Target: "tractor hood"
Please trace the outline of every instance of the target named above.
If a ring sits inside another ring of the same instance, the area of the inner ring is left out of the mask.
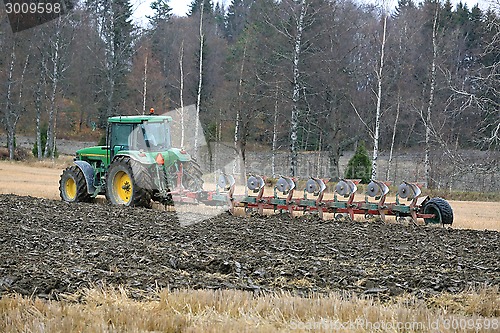
[[[77,150],[76,152],[77,156],[86,157],[97,157],[99,158],[106,157],[107,153],[107,147],[105,146],[92,146],[94,147],[89,147]]]
[[[75,152],[79,155],[91,155],[102,156],[106,156],[106,146],[96,146],[92,147],[89,147],[80,149]]]
[[[120,151],[119,155],[125,155],[129,156],[133,159],[143,164],[152,164],[157,163],[157,156],[160,155],[163,157],[165,166],[169,166],[173,164],[177,161],[182,162],[187,162],[191,161],[191,156],[184,150],[176,148],[172,148],[168,150],[160,152],[136,151]]]

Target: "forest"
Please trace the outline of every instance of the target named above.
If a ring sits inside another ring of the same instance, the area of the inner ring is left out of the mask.
[[[321,151],[328,154],[331,176],[339,176],[339,156],[363,141],[372,155],[372,176],[377,177],[377,160],[379,152],[415,150],[425,153],[426,179],[431,182],[431,165],[451,164],[457,176],[472,169],[498,173],[498,160],[494,158],[469,162],[465,151],[478,150],[498,155],[500,144],[500,39],[499,2],[491,3],[489,9],[433,0],[417,3],[410,0],[400,0],[394,9],[384,3],[369,5],[348,0],[234,0],[226,7],[207,0],[194,0],[186,17],[173,16],[168,1],[156,0],[150,4],[154,12],[146,26],[137,26],[131,21],[132,7],[129,0],[86,0],[72,3],[72,10],[47,24],[12,34],[4,8],[0,8],[0,116],[12,158],[18,133],[37,137],[38,158],[53,158],[56,153],[55,138],[87,138],[105,127],[108,116],[146,113],[153,106],[159,113],[195,104],[207,142],[233,142],[245,159],[245,152],[254,149],[289,152],[290,176],[296,175],[297,154],[306,151]]]

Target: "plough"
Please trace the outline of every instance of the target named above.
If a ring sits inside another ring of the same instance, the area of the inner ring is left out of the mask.
[[[325,218],[326,213],[333,214],[335,219],[345,219],[354,220],[355,214],[362,214],[367,218],[378,216],[382,221],[386,221],[386,216],[394,216],[398,218],[410,218],[415,224],[420,217],[427,224],[451,225],[453,221],[453,212],[448,202],[441,198],[431,198],[427,196],[422,196],[420,186],[415,183],[404,182],[398,186],[395,202],[391,203],[386,202],[389,191],[388,185],[382,181],[372,180],[368,185],[364,200],[355,202],[359,180],[342,179],[334,186],[333,199],[325,199],[327,187],[325,180],[311,177],[306,183],[301,197],[293,197],[298,192],[296,179],[282,176],[275,183],[273,196],[264,196],[265,179],[257,175],[252,175],[248,178],[244,195],[235,195],[235,181],[233,176],[224,174],[219,177],[216,191],[205,198],[204,202],[215,201],[224,202],[228,205],[230,214],[234,212],[237,207],[245,208],[245,212],[254,211],[260,214],[264,214],[264,210],[272,210],[276,212],[287,212],[292,218],[295,212],[315,213],[321,218]],[[405,199],[407,203],[403,203]]]

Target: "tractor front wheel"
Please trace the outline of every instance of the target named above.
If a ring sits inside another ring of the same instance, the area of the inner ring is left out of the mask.
[[[70,202],[90,202],[92,198],[87,190],[87,186],[84,174],[80,168],[76,166],[70,166],[64,170],[62,174],[60,180],[59,185],[60,196],[63,201]]]
[[[144,167],[137,162],[132,160],[128,157],[124,156],[118,156],[110,166],[109,169],[106,182],[106,196],[109,202],[115,205],[135,206],[144,207],[151,207],[151,191],[139,185],[144,183],[144,181],[137,178],[146,174]]]
[[[425,224],[442,224],[443,226],[446,224],[451,225],[453,222],[453,212],[451,207],[447,201],[441,198],[433,198],[424,204],[423,211],[424,214],[434,214],[434,218],[424,218]]]

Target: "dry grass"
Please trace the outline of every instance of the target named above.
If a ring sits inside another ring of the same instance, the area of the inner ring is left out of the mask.
[[[453,209],[454,217],[453,228],[482,230],[493,230],[500,231],[500,202],[479,202],[457,201],[450,201],[450,204]]]
[[[59,191],[58,189],[60,176],[64,168],[72,162],[67,159],[58,159],[54,161],[36,161],[22,162],[0,161],[0,193],[23,195],[53,199],[59,199]]]
[[[121,288],[115,290],[94,288],[81,291],[58,302],[27,298],[16,295],[0,299],[0,332],[144,332],[285,332],[289,331],[350,332],[457,332],[451,326],[452,322],[469,326],[470,332],[496,332],[500,330],[500,296],[498,287],[455,295],[443,294],[425,302],[410,296],[405,296],[386,303],[353,295],[335,294],[305,298],[296,297],[289,294],[256,296],[249,292],[231,290],[159,291],[155,297],[140,301],[130,299],[128,291]]]

